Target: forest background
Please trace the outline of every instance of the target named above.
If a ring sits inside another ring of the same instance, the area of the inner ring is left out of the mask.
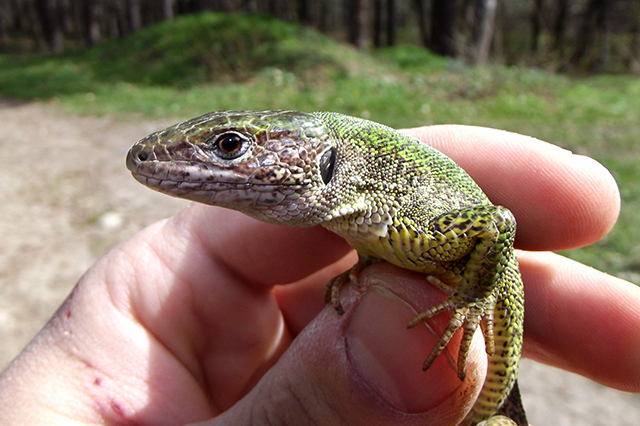
[[[60,53],[67,47],[92,46],[108,38],[117,38],[153,24],[172,20],[179,15],[204,11],[262,13],[275,18],[311,27],[363,49],[410,43],[426,47],[436,54],[452,57],[462,57],[474,63],[484,63],[491,59],[509,65],[536,65],[551,70],[605,72],[638,71],[640,51],[640,3],[633,0],[322,0],[4,0],[0,5],[0,42],[5,47],[20,50],[48,49]]]

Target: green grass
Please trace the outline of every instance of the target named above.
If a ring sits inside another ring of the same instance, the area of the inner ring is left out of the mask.
[[[132,115],[181,119],[219,109],[247,109],[290,108],[304,110],[331,110],[368,118],[396,127],[446,123],[460,123],[494,127],[531,135],[597,159],[610,169],[621,187],[623,203],[619,224],[605,239],[595,245],[563,254],[640,284],[640,187],[640,150],[636,148],[640,125],[640,80],[629,76],[601,76],[577,79],[532,69],[493,66],[472,68],[460,62],[442,59],[414,46],[401,46],[370,53],[359,52],[308,29],[261,16],[202,14],[183,18],[145,29],[127,38],[112,41],[88,50],[69,53],[63,56],[34,57],[0,55],[0,94],[7,98],[55,100],[70,113]]]

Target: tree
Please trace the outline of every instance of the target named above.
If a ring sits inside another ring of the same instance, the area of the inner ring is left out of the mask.
[[[142,19],[140,7],[140,0],[127,0],[128,16],[129,25],[128,26],[130,32],[137,32],[142,26]]]
[[[560,51],[562,57],[562,52],[564,45],[564,40],[567,26],[568,14],[568,0],[558,0],[558,9],[555,21],[553,30],[554,34],[554,39],[553,50]]]
[[[92,0],[83,0],[82,3],[83,31],[82,31],[85,41],[88,46],[92,46],[96,44],[100,41],[100,28],[99,17],[101,13],[101,6],[100,2]]]
[[[359,49],[364,50],[367,46],[367,35],[366,31],[367,23],[367,12],[368,0],[346,0],[346,21],[348,41]]]
[[[173,5],[174,1],[175,0],[163,0],[163,9],[164,19],[169,21],[174,19]]]
[[[458,8],[458,0],[434,0],[432,5],[431,34],[429,46],[434,53],[444,56],[450,56],[452,57],[456,55],[455,36],[455,25]]]
[[[396,43],[396,32],[397,28],[396,26],[397,22],[396,15],[396,4],[395,0],[387,0],[387,46],[394,46]]]
[[[196,13],[201,12],[206,10],[205,4],[204,0],[177,0],[179,11],[182,13]]]
[[[373,10],[374,14],[373,23],[373,39],[374,47],[378,48],[383,46],[382,34],[383,30],[382,16],[383,0],[373,0],[374,5]]]
[[[7,39],[7,31],[6,27],[5,18],[8,14],[5,10],[9,7],[6,5],[0,5],[0,46],[6,43]]]
[[[633,1],[631,5],[631,14],[633,21],[631,26],[631,30],[632,37],[630,49],[631,54],[627,65],[631,72],[638,74],[640,71],[640,3]]]
[[[414,0],[414,6],[416,9],[418,22],[418,26],[420,37],[420,41],[423,46],[428,47],[430,44],[428,26],[428,18],[426,10],[427,8],[424,0]]]
[[[36,0],[36,6],[37,12],[39,17],[43,36],[49,48],[55,52],[61,52],[63,49],[63,36],[60,24],[58,9],[58,4],[56,0]]]
[[[497,7],[497,0],[475,0],[475,13],[474,26],[472,32],[472,42],[470,52],[470,59],[472,63],[481,64],[488,62],[489,53],[494,32],[495,24],[495,18]]]
[[[541,31],[542,23],[542,15],[544,4],[544,0],[535,0],[533,10],[531,15],[532,25],[531,48],[532,52],[537,52],[539,47],[539,40]]]
[[[392,46],[396,44],[396,5],[395,0],[374,0],[373,38],[375,47],[380,47],[384,45],[388,46]],[[383,41],[383,34],[387,36]]]
[[[608,9],[612,4],[606,0],[589,0],[583,18],[578,35],[579,42],[573,55],[571,62],[575,65],[579,64],[585,56],[588,49],[594,42],[595,35],[600,34],[603,39],[603,45],[600,51],[600,62],[599,66],[604,66],[608,62],[609,56],[610,36],[607,15]]]
[[[297,0],[297,12],[298,18],[301,23],[309,25],[313,23],[310,0]]]

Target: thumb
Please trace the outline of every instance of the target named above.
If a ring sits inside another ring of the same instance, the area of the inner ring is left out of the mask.
[[[458,425],[469,410],[482,384],[486,357],[480,339],[474,339],[468,362],[468,378],[460,382],[448,356],[441,355],[427,372],[422,371],[422,363],[438,340],[426,326],[406,329],[408,321],[419,312],[442,301],[444,296],[426,283],[424,275],[412,273],[382,262],[365,269],[359,276],[361,288],[351,285],[343,289],[341,297],[346,313],[341,317],[331,308],[324,309],[297,337],[282,357],[248,394],[227,411],[208,424],[220,425],[233,424],[267,424],[302,425],[306,424],[355,425],[392,424],[413,425]],[[430,321],[429,325],[439,333],[445,328],[449,316],[442,315]],[[457,359],[459,340],[457,334],[448,346],[453,359]]]

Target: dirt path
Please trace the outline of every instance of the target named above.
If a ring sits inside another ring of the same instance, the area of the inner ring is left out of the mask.
[[[0,232],[3,241],[0,251],[0,370],[6,365],[43,325],[68,294],[79,277],[102,253],[150,223],[179,211],[186,203],[150,191],[133,180],[124,166],[125,154],[132,143],[149,133],[171,123],[170,121],[124,120],[107,117],[76,117],[57,113],[55,104],[12,104],[0,101],[0,156],[2,163],[0,170]],[[640,418],[640,395],[614,391],[577,376],[531,362],[524,362],[520,381],[524,400],[532,423],[538,425],[598,425],[635,426]]]
[[[0,259],[0,366],[4,366],[42,326],[66,296],[82,273],[106,250],[152,222],[180,210],[187,203],[149,191],[133,180],[124,166],[125,155],[132,142],[169,122],[116,121],[109,117],[79,117],[57,114],[55,105],[32,104],[0,105],[0,147],[3,166],[0,170],[0,190],[2,202],[0,210],[0,234],[3,240]]]

